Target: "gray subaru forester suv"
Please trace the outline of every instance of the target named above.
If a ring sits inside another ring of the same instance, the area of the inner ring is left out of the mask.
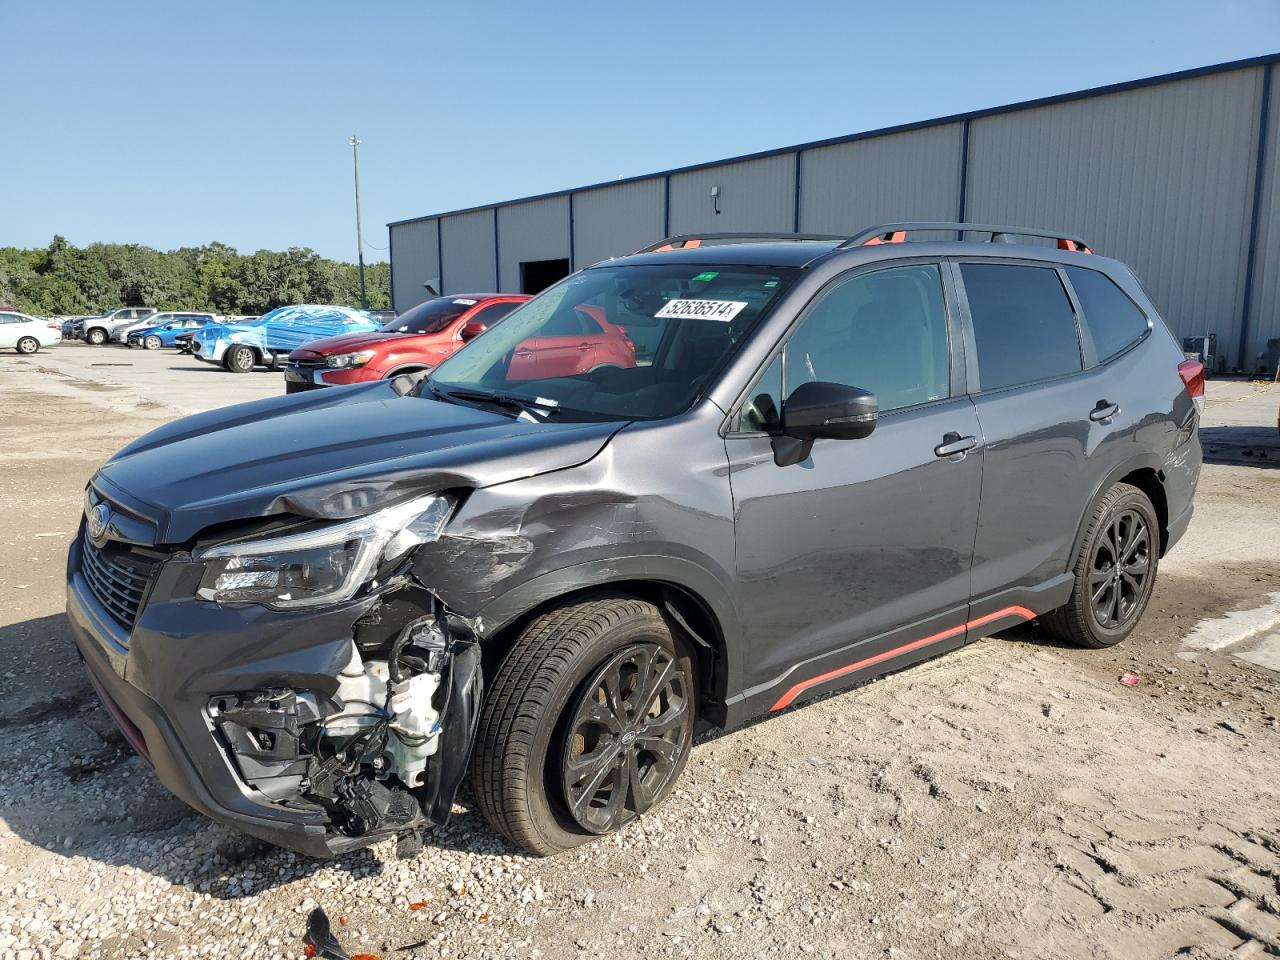
[[[913,664],[1026,620],[1085,647],[1117,644],[1134,629],[1151,595],[1160,558],[1187,529],[1201,460],[1197,429],[1204,370],[1184,357],[1131,271],[1062,233],[977,224],[891,224],[845,237],[679,237],[578,272],[527,303],[427,375],[262,400],[175,421],[126,446],[93,476],[68,566],[68,615],[90,678],[123,732],[171,790],[204,814],[285,847],[325,856],[446,820],[468,768],[478,808],[508,840],[538,854],[553,854],[619,828],[667,797],[689,757],[696,724],[729,727]],[[589,349],[602,321],[625,329],[633,355],[567,365],[565,355]]]

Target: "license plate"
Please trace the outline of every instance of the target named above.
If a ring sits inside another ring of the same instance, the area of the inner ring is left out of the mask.
[[[310,382],[308,377],[301,371],[289,368],[285,368],[284,375],[286,380],[305,383]]]

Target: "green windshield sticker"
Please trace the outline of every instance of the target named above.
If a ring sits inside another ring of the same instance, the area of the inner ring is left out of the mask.
[[[706,271],[692,278],[694,282],[708,282],[712,280],[718,275],[718,271]]]
[[[778,282],[777,280],[771,280],[764,283],[763,286],[765,288],[772,288],[776,286]]]

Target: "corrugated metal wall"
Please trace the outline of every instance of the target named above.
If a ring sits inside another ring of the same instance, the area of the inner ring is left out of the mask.
[[[660,178],[628,183],[575,193],[573,199],[573,269],[579,269],[609,257],[629,254],[663,237],[664,211],[664,179]]]
[[[961,141],[962,123],[950,124],[807,150],[801,153],[800,232],[851,234],[871,224],[899,220],[955,220],[959,211]]]
[[[499,207],[498,218],[500,289],[504,291],[519,292],[521,288],[519,262],[569,258],[569,198],[561,196],[532,202]]]
[[[399,225],[390,230],[390,251],[393,268],[392,306],[395,310],[402,312],[428,298],[424,284],[430,283],[440,293],[437,222],[432,219]]]
[[[672,235],[702,232],[763,231],[791,231],[794,223],[794,153],[723,165],[671,175],[669,191],[670,201],[669,230]],[[719,214],[715,214],[715,205],[710,192],[713,186],[719,186]]]
[[[492,292],[498,287],[495,258],[494,213],[492,208],[442,218],[443,274],[444,293]]]
[[[1268,338],[1280,338],[1280,105],[1277,87],[1280,82],[1280,70],[1272,67],[1271,91],[1259,211],[1258,232],[1254,258],[1254,271],[1248,340],[1245,351],[1246,360],[1252,362],[1266,348]]]
[[[1180,335],[1215,331],[1221,347],[1237,343],[1241,315],[1262,70],[1252,69],[1203,77],[977,119],[971,123],[967,220],[1060,228],[1086,237],[1098,252],[1124,260],[1136,271],[1154,301]]]
[[[574,269],[642,247],[668,233],[795,230],[807,232],[848,234],[878,221],[957,218],[1061,229],[1086,236],[1100,253],[1123,259],[1133,267],[1179,337],[1213,331],[1230,366],[1238,364],[1265,73],[1276,66],[1248,64],[1045,103],[1030,104],[837,143],[825,143],[574,192],[571,231],[568,193],[498,206],[501,278],[496,278],[492,209],[443,216],[445,293],[519,287],[519,262],[571,256]],[[1244,364],[1250,368],[1269,337],[1280,335],[1280,105],[1270,105]],[[397,308],[415,302],[431,271],[431,221],[391,227]],[[719,215],[709,191],[719,186]]]

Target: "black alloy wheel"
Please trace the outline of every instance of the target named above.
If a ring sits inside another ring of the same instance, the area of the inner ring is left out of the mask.
[[[1122,629],[1140,612],[1146,593],[1146,581],[1150,570],[1151,534],[1145,519],[1136,510],[1125,510],[1113,516],[1105,529],[1095,542],[1089,577],[1091,610],[1099,625],[1108,630]]]
[[[1092,505],[1071,571],[1072,589],[1066,604],[1038,618],[1048,631],[1059,638],[1085,647],[1100,648],[1120,643],[1137,627],[1155,586],[1163,538],[1156,511],[1146,491],[1122,481],[1114,485]]]
[[[670,790],[688,750],[690,698],[688,679],[671,653],[654,643],[637,643],[615,654],[588,679],[572,709],[561,761],[561,784],[569,814],[581,828],[596,834],[610,833],[647,810]]]

